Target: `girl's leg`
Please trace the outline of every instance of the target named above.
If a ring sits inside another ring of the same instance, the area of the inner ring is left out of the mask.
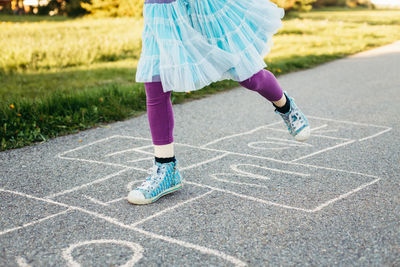
[[[286,103],[286,98],[277,80],[273,74],[269,70],[263,69],[254,75],[250,78],[244,81],[240,82],[241,85],[246,88],[257,92],[265,98],[272,102],[275,106],[279,107],[283,107]]]
[[[174,157],[173,134],[174,122],[174,118],[171,100],[171,92],[164,93],[161,82],[153,82],[151,83],[145,83],[146,97],[147,111],[151,134],[154,146],[154,153],[156,158],[170,158]]]
[[[174,154],[173,137],[174,119],[171,98],[171,92],[164,93],[161,82],[154,82],[150,83],[145,83],[147,110],[150,129],[154,146],[154,152],[155,156],[154,163],[151,173],[141,185],[129,193],[128,197],[128,201],[133,204],[148,204],[157,200],[161,197],[182,188],[182,177],[176,165],[177,163]]]
[[[287,126],[290,133],[297,141],[304,141],[308,139],[310,135],[310,127],[307,119],[291,98],[284,93],[274,75],[267,70],[263,69],[245,81],[240,82],[241,85],[246,88],[257,92],[265,98],[272,102],[276,109],[275,112],[281,116]]]

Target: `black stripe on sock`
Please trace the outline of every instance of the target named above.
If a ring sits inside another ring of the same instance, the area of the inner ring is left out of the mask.
[[[278,107],[274,104],[273,104],[277,111],[283,114],[287,114],[285,113],[289,112],[290,108],[290,102],[286,96],[285,94],[286,101],[285,105],[281,107]]]
[[[174,155],[173,157],[165,158],[163,158],[155,157],[155,161],[159,163],[166,163],[175,162],[176,160]]]

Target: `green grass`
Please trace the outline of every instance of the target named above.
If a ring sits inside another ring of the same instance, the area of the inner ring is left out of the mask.
[[[60,22],[69,20],[73,19],[66,16],[47,16],[25,15],[17,16],[0,14],[0,22],[14,22],[12,23],[20,22],[18,23],[25,22],[29,23],[34,22],[43,22],[48,21],[55,22],[59,21]]]
[[[104,123],[128,118],[145,112],[145,96],[143,85],[134,83],[135,69],[140,52],[140,37],[142,21],[129,18],[105,19],[82,18],[74,20],[56,17],[25,17],[0,16],[0,108],[0,150],[20,147],[57,136],[71,133]],[[333,8],[303,13],[293,12],[286,15],[284,22],[284,27],[273,37],[274,45],[266,60],[269,70],[278,75],[314,66],[338,58],[395,41],[400,39],[400,11],[374,10],[359,9],[355,10]],[[230,81],[223,81],[211,85],[201,90],[190,93],[173,93],[173,103],[180,103],[188,99],[199,98],[234,87],[237,83]]]
[[[121,60],[128,58],[137,59],[140,53],[141,43],[140,37],[142,25],[142,21],[128,18],[119,18],[97,19],[81,18],[79,19],[62,21],[16,22],[4,22],[0,23],[0,70],[7,73],[26,71],[48,70],[52,68],[64,68],[74,66],[88,66],[96,62],[105,62]]]

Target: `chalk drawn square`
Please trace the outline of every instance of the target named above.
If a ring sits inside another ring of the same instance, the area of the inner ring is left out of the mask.
[[[225,259],[209,253],[203,253],[211,251],[206,249],[199,251],[195,244],[185,243],[170,237],[155,235],[150,232],[137,232],[134,227],[124,224],[115,219],[104,220],[92,215],[73,210],[66,213],[62,213],[52,218],[0,236],[0,242],[4,248],[1,255],[1,266],[79,266],[115,266],[134,266],[138,265],[151,266],[158,260],[167,266],[184,266],[189,258],[195,258],[204,263],[210,263],[216,266],[225,266],[231,263]]]
[[[152,153],[140,150],[143,148],[148,148],[153,146],[151,140],[139,137],[123,136],[111,136],[86,145],[81,146],[71,150],[62,153],[57,156],[60,158],[87,162],[100,163],[113,166],[128,167],[132,165],[132,161],[135,162],[136,160],[149,159],[154,156]]]
[[[18,228],[30,223],[32,221],[39,220],[65,210],[67,208],[48,203],[33,199],[28,199],[22,196],[21,196],[6,192],[0,192],[0,215],[0,234],[5,234],[3,232],[14,228]]]
[[[117,219],[122,222],[129,224],[134,223],[163,210],[196,197],[210,190],[209,189],[191,185],[187,185],[184,189],[165,196],[155,203],[151,205],[133,205],[129,203],[126,198],[129,192],[136,187],[140,185],[148,174],[134,169],[127,169],[116,173],[112,176],[108,176],[108,179],[95,183],[90,184],[86,186],[77,187],[75,190],[59,194],[59,195],[52,197],[53,200],[73,206],[79,207],[110,217]]]
[[[215,151],[211,151],[206,149],[203,149],[198,147],[185,144],[175,143],[174,146],[175,154],[178,161],[178,166],[184,175],[185,170],[189,169],[194,168],[199,165],[201,165],[215,158],[218,158],[224,154],[224,152]],[[142,162],[137,162],[131,166],[138,168],[143,168],[147,169],[151,168],[153,161],[144,161]],[[141,149],[149,153],[153,153],[153,147],[149,148]]]
[[[375,137],[392,129],[388,127],[351,122],[331,120],[320,118],[310,117],[310,122],[312,131],[310,139],[305,142],[297,142],[288,132],[283,122],[278,122],[256,128],[249,131],[218,139],[203,145],[202,147],[232,152],[282,160],[287,161],[295,161],[311,157],[332,149],[336,149],[356,142],[361,142]]]
[[[186,177],[189,182],[198,185],[203,185],[216,190],[256,201],[277,207],[310,212],[315,212],[339,200],[347,197],[379,181],[379,177],[356,172],[309,165],[305,164],[287,163],[250,157],[245,157],[238,155],[228,155],[220,159],[187,171]]]
[[[34,162],[22,161],[16,166],[10,166],[6,171],[1,173],[0,182],[0,188],[17,191],[32,195],[39,197],[45,197],[56,193],[60,191],[93,181],[105,176],[114,173],[122,168],[118,166],[110,166],[95,164],[88,162],[83,162],[76,160],[68,160],[57,158],[45,160],[41,162],[41,157],[35,156],[39,159],[31,159]]]

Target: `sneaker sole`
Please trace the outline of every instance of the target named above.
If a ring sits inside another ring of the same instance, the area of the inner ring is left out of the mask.
[[[166,195],[174,192],[182,188],[183,187],[183,183],[182,183],[162,192],[158,195],[150,199],[138,200],[136,199],[132,200],[128,198],[128,202],[132,204],[143,205],[152,203],[156,201],[160,198]]]

